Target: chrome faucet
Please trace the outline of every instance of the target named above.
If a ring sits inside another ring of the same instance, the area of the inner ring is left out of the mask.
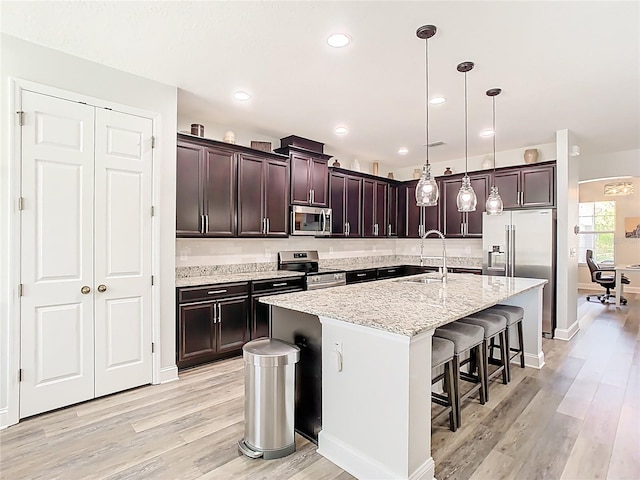
[[[446,252],[445,240],[445,236],[438,230],[433,229],[425,232],[421,237],[421,245],[420,262],[420,266],[423,266],[424,262],[424,240],[431,234],[437,234],[442,240],[442,266],[440,269],[441,279],[443,283],[447,282]]]

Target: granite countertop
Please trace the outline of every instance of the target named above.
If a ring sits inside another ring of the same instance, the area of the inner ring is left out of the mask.
[[[421,275],[316,290],[262,297],[260,302],[310,314],[374,328],[406,336],[413,336],[469,315],[501,302],[512,296],[543,285],[548,281],[540,279],[513,278],[467,274],[448,274],[448,283],[415,283],[407,280],[428,276]]]
[[[181,278],[176,278],[176,287],[181,287],[207,285],[238,282],[242,282],[271,279],[276,279],[296,277],[300,277],[305,274],[301,272],[297,272],[281,270],[272,270],[268,271],[251,272],[239,273],[217,273],[212,275],[202,276],[197,276]]]

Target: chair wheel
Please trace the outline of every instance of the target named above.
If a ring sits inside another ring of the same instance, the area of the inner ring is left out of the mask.
[[[622,300],[621,303],[622,305],[626,305],[627,304],[627,300],[625,299],[626,300]]]
[[[602,299],[600,300],[602,304],[605,304],[606,303],[605,299]]]
[[[589,301],[590,301],[590,296],[586,296],[586,300]]]

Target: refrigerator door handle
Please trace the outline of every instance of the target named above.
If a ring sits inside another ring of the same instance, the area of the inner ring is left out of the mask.
[[[515,225],[509,225],[508,251],[509,251],[508,258],[509,256],[508,262],[508,266],[509,272],[508,276],[513,277],[515,276],[515,261],[516,263],[515,254]]]
[[[510,230],[510,226],[508,223],[505,227],[505,245],[506,255],[505,276],[508,277],[511,275],[511,246],[510,239],[511,241]]]

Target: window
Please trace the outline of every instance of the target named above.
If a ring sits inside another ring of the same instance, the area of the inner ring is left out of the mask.
[[[588,202],[579,204],[579,223],[580,227],[579,242],[579,261],[586,264],[586,250],[589,249],[593,251],[593,256],[596,263],[614,264],[615,201],[605,201],[601,202]]]

